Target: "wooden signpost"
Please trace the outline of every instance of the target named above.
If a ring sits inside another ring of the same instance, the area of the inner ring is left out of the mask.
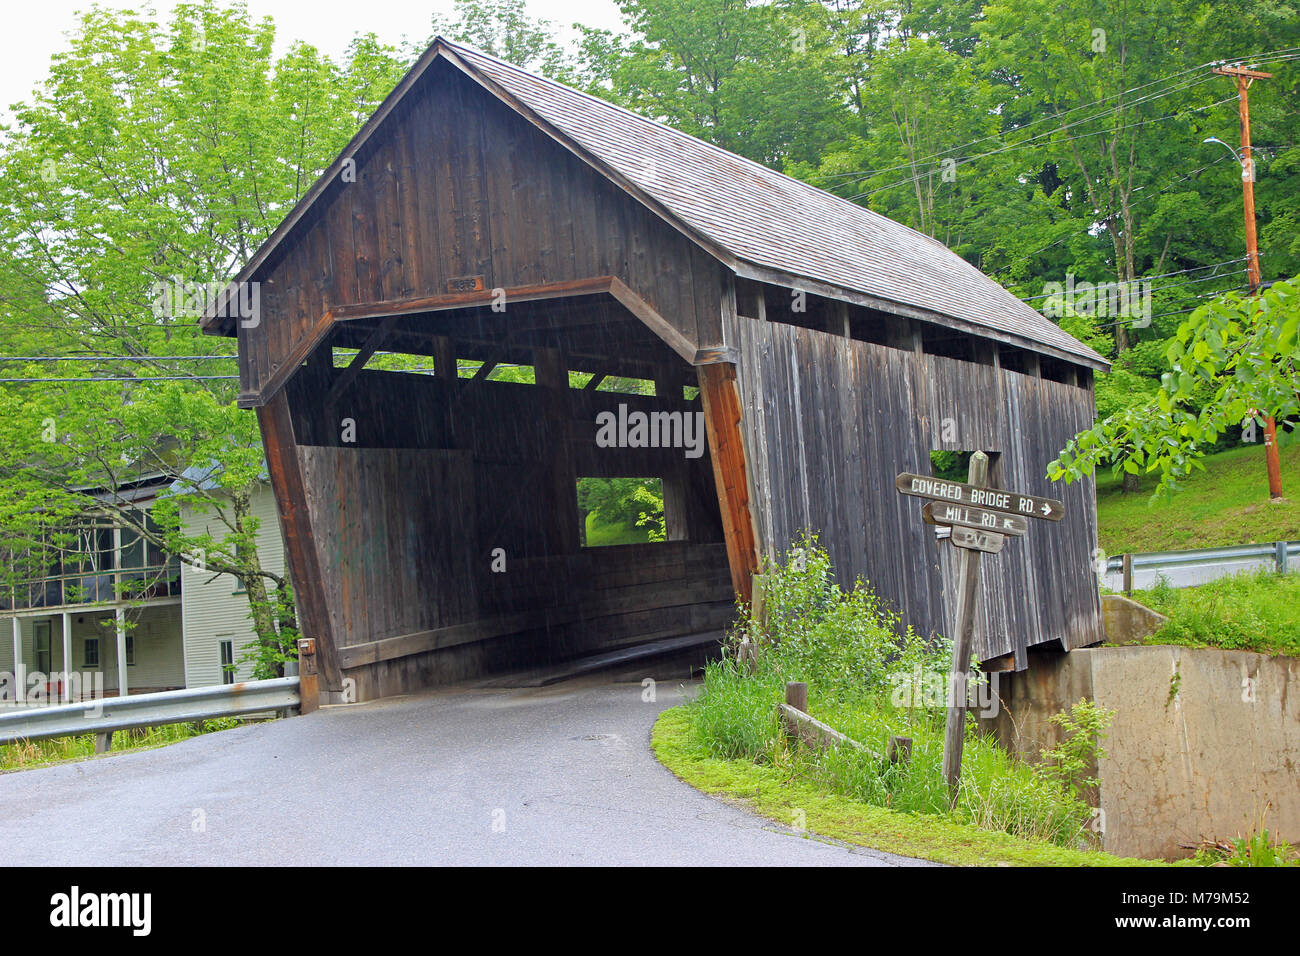
[[[921,511],[927,524],[951,527],[949,541],[960,550],[957,596],[959,601],[954,643],[943,757],[943,773],[949,790],[950,804],[956,804],[963,750],[968,675],[972,648],[981,553],[999,554],[1009,536],[1022,536],[1028,531],[1028,517],[1059,522],[1065,515],[1064,504],[1058,500],[987,487],[988,456],[978,451],[971,456],[966,484],[909,473],[899,474],[895,484],[900,493],[929,499]]]

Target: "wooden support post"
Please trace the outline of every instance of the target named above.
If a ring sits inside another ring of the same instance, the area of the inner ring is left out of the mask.
[[[319,708],[319,687],[315,641],[310,638],[302,638],[297,641],[299,668],[300,694],[300,714],[306,715]]]
[[[789,706],[808,714],[808,685],[804,682],[787,682],[785,686],[785,701]]]
[[[746,603],[752,602],[752,577],[758,566],[754,528],[750,512],[746,456],[741,430],[741,408],[735,382],[736,368],[728,362],[697,367],[707,435],[732,579],[736,594]]]
[[[315,639],[319,673],[328,691],[341,692],[343,688],[342,676],[330,619],[319,557],[312,534],[311,521],[287,396],[279,391],[268,404],[257,409],[267,462],[281,520],[287,560],[294,576],[292,581],[300,619],[304,633]]]
[[[757,645],[746,635],[739,644],[737,652],[737,664],[741,673],[747,676],[751,676],[756,673],[758,665],[757,654]]]
[[[766,598],[767,579],[765,575],[755,574],[752,578],[752,589],[751,620],[766,632],[768,622]]]
[[[544,470],[543,500],[547,501],[548,533],[552,552],[556,554],[576,553],[581,546],[576,486],[577,478],[571,431],[572,410],[567,365],[564,354],[557,348],[536,348],[533,352],[536,385],[542,390],[542,408],[548,433],[553,436],[550,446],[550,460]]]
[[[456,343],[447,335],[433,335],[429,340],[433,346],[433,377],[455,380],[457,375],[456,368]]]
[[[688,490],[688,462],[683,448],[673,454],[670,465],[661,477],[664,506],[666,541],[684,541],[690,539],[690,506]],[[656,397],[665,400],[660,407],[667,412],[679,409],[683,401],[683,376],[678,367],[656,369],[655,380]],[[685,365],[680,368],[690,370]]]
[[[1133,588],[1133,557],[1131,553],[1125,553],[1122,557],[1122,591],[1125,596],[1131,596]]]
[[[980,550],[962,548],[958,559],[959,567],[957,594],[959,601],[949,687],[950,698],[948,706],[942,766],[943,775],[949,790],[950,806],[955,806],[959,788],[964,739],[968,676],[973,640],[979,579]],[[968,483],[977,487],[986,487],[988,474],[988,456],[980,450],[971,455],[968,473]]]
[[[907,764],[911,762],[913,738],[891,735],[887,747],[887,758],[890,763],[899,764]]]

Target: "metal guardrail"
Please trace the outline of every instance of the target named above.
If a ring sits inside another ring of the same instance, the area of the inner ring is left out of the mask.
[[[1132,576],[1145,572],[1143,576],[1152,579],[1163,572],[1169,572],[1170,583],[1176,587],[1205,582],[1244,571],[1271,566],[1278,572],[1300,569],[1300,541],[1280,541],[1261,544],[1252,544],[1204,549],[1130,554]],[[1113,575],[1123,576],[1125,555],[1114,555],[1107,558],[1105,574],[1110,584]]]
[[[1196,564],[1211,564],[1242,561],[1253,559],[1278,561],[1279,545],[1284,545],[1288,559],[1285,563],[1291,566],[1293,558],[1300,558],[1300,541],[1290,542],[1273,542],[1265,544],[1253,544],[1206,549],[1196,549],[1181,551],[1138,553],[1132,553],[1132,564],[1134,568],[1155,568]],[[1123,555],[1112,555],[1107,558],[1107,573],[1116,572],[1123,570]]]
[[[105,698],[54,706],[35,706],[0,715],[0,744],[92,733],[106,735],[117,731],[246,714],[300,706],[299,678],[295,676],[269,680],[245,682],[122,697]]]

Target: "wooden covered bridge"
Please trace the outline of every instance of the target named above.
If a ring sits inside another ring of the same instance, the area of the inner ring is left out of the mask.
[[[203,320],[207,332],[238,336],[243,406],[257,408],[306,635],[314,638],[324,686],[337,690],[351,676],[360,699],[668,636],[723,629],[763,555],[780,556],[802,528],[819,532],[845,582],[863,576],[923,633],[951,627],[950,554],[893,486],[897,472],[929,472],[932,449],[982,449],[992,454],[992,483],[1047,494],[1044,467],[1070,436],[1093,421],[1092,373],[1106,362],[936,241],[838,198],[688,136],[465,47],[438,39],[235,280],[260,283],[260,315],[240,319],[219,303]],[[1026,646],[1057,641],[1073,647],[1099,639],[1099,603],[1090,558],[1097,539],[1093,492],[1088,484],[1066,488],[1067,519],[1010,544],[984,581],[975,654],[1024,667]],[[662,478],[668,541],[597,549],[582,547],[574,482],[583,475]],[[622,406],[688,424],[702,411],[708,448],[693,457],[680,441],[598,443],[598,417]],[[394,372],[365,367],[377,350],[426,356],[425,371]],[[653,381],[653,398],[598,389],[606,376]],[[492,380],[497,363],[532,367],[535,385]],[[458,376],[457,362],[482,363],[472,377]],[[584,388],[571,387],[570,371],[592,373]]]

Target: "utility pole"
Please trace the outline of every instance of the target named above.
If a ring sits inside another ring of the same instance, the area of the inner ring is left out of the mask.
[[[1249,292],[1253,295],[1257,292],[1261,281],[1258,253],[1254,196],[1255,165],[1252,156],[1248,95],[1249,86],[1254,79],[1271,79],[1273,74],[1249,69],[1241,65],[1213,67],[1213,73],[1235,78],[1238,92],[1241,134],[1241,157]],[[1265,446],[1270,499],[1282,499],[1280,464],[1277,446],[1275,417],[1269,413],[1265,423]]]

